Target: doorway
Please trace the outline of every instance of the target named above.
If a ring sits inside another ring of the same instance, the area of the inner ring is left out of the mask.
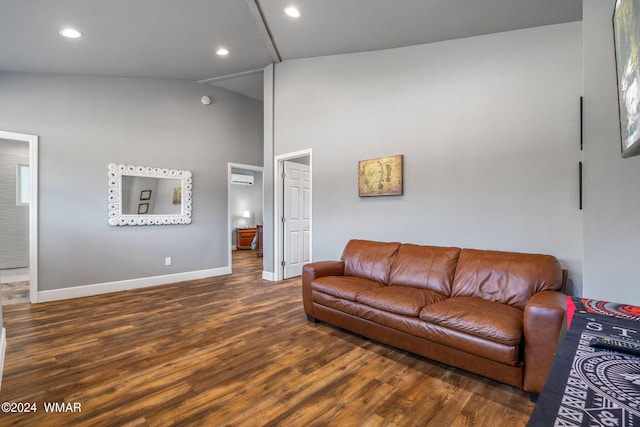
[[[262,258],[262,252],[258,240],[259,231],[264,222],[264,192],[263,167],[259,166],[229,163],[228,168],[228,241],[229,255],[228,259],[229,271],[233,272],[233,261],[239,258],[233,256],[241,251],[244,259],[248,256]]]
[[[275,187],[275,215],[274,228],[275,244],[274,253],[276,280],[286,279],[301,276],[303,265],[311,261],[312,257],[312,156],[310,149],[275,157],[275,172],[276,170]]]
[[[7,155],[2,158],[10,160],[2,166],[4,176],[8,176],[8,187],[2,191],[3,196],[0,202],[5,207],[4,212],[8,212],[11,220],[3,219],[4,227],[12,221],[11,231],[5,227],[6,236],[13,235],[9,244],[9,249],[0,250],[2,262],[0,266],[0,282],[23,283],[28,282],[28,301],[33,303],[37,302],[38,277],[37,258],[38,190],[38,137],[34,135],[24,134],[5,131],[0,131],[0,149]],[[19,293],[22,288],[16,284]]]

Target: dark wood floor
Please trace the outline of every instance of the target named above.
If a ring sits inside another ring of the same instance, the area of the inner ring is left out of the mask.
[[[33,305],[19,304],[3,308],[8,340],[0,402],[36,403],[37,413],[0,413],[0,425],[113,426],[227,425],[238,426],[523,426],[534,408],[525,392],[367,340],[325,324],[308,323],[303,312],[299,279],[271,283],[261,279],[262,260],[250,251],[234,252],[234,274],[226,276],[91,297]],[[46,413],[44,402],[68,402],[67,410],[80,407],[82,412]]]

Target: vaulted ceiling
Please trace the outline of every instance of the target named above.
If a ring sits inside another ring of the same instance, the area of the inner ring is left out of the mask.
[[[254,0],[0,0],[0,71],[182,79],[211,82],[256,98],[261,97],[261,76],[255,73],[270,63],[294,59],[383,49],[455,39],[525,28],[582,20],[582,0]],[[79,39],[64,39],[58,31],[70,25],[84,34]],[[298,19],[284,14],[284,8],[294,6],[302,13]],[[221,57],[215,53],[222,46],[230,52]]]

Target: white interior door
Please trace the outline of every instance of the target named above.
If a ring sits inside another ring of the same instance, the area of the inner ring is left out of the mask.
[[[302,164],[289,161],[284,161],[284,214],[283,218],[284,226],[284,272],[283,277],[286,279],[302,275],[302,268],[304,264],[310,261],[310,241],[311,233],[310,229],[311,211],[311,175],[309,165]]]

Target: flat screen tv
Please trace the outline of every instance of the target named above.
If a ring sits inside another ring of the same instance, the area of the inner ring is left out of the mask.
[[[617,76],[617,83],[619,106],[622,157],[630,157],[640,154],[640,24],[640,0],[617,0],[613,17],[614,39]]]

